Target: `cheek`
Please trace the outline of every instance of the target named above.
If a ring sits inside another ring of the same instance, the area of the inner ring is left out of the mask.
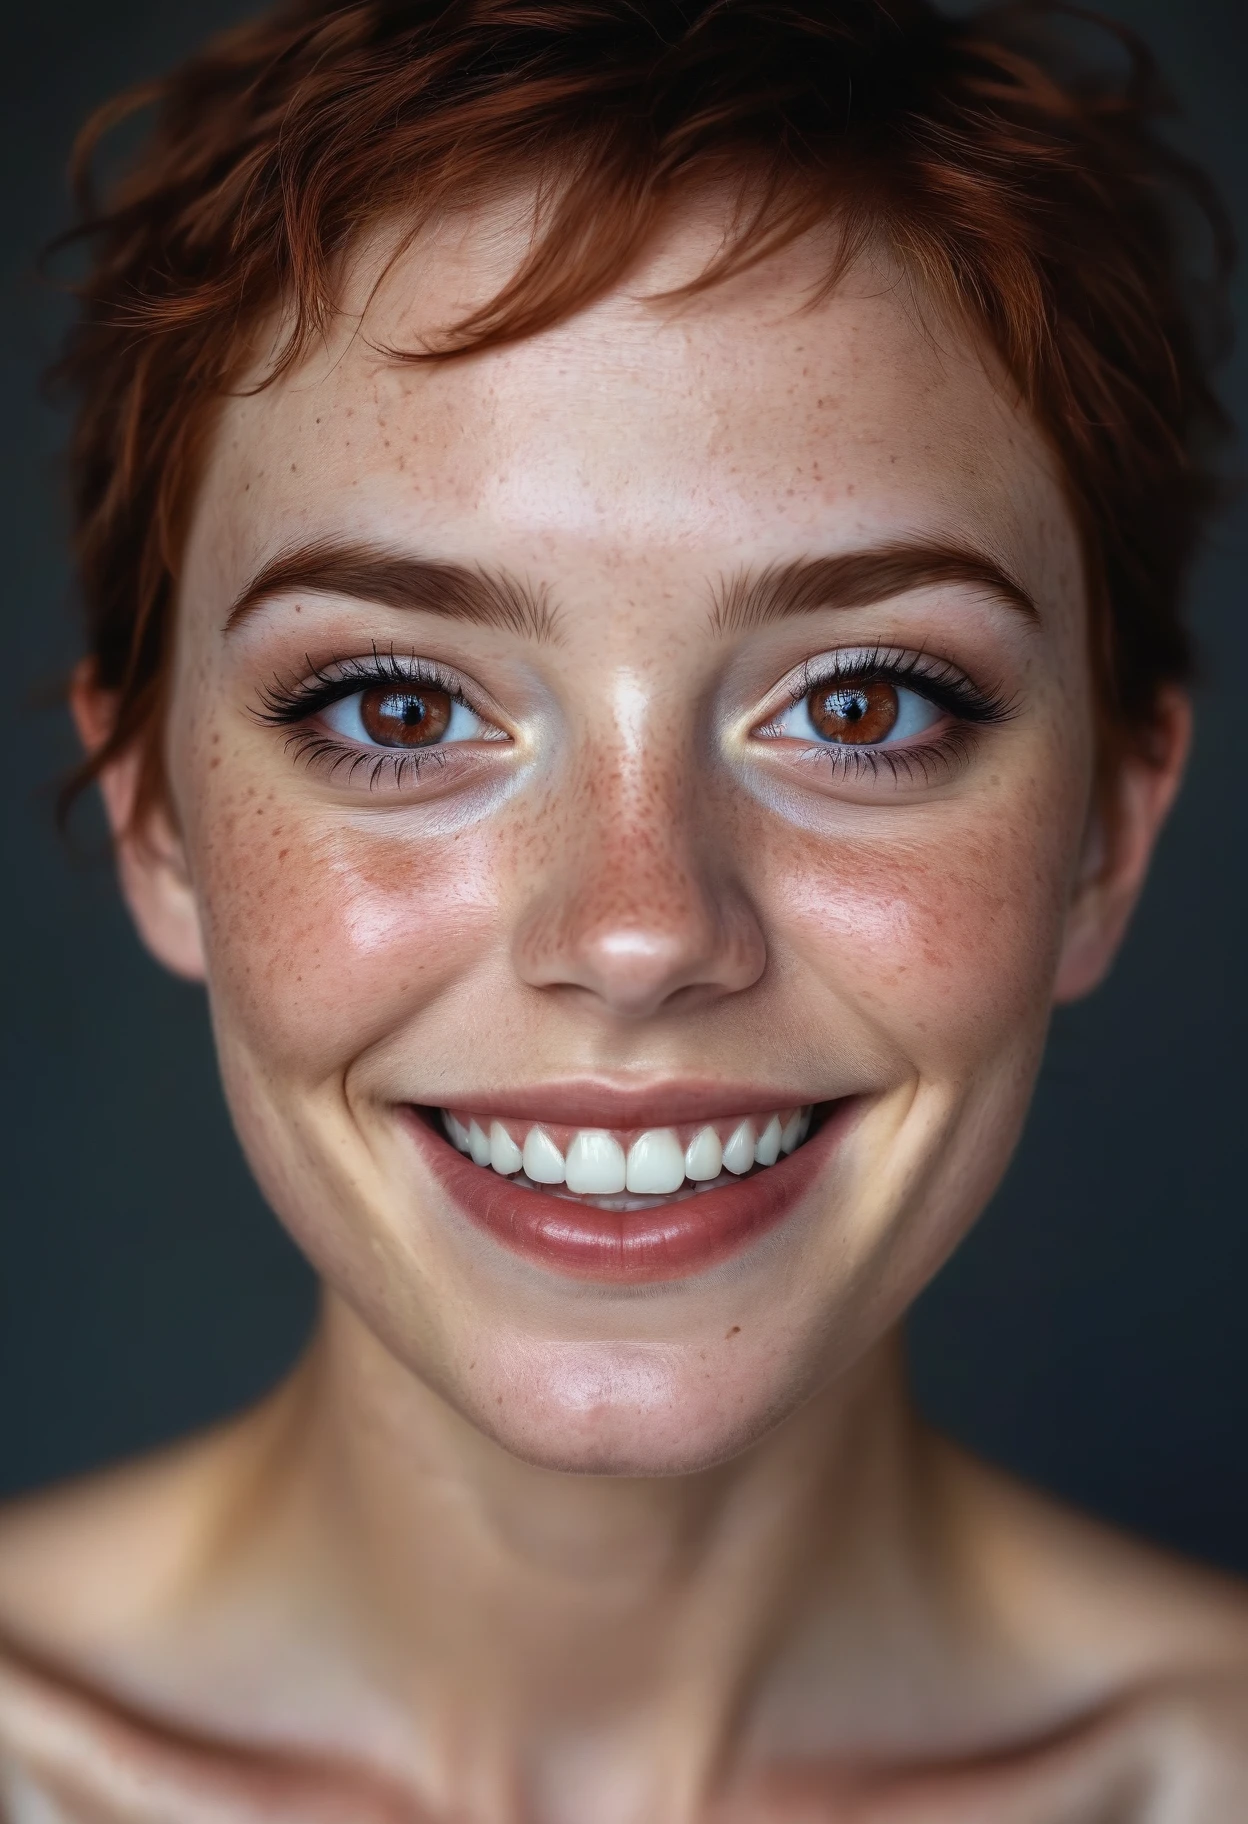
[[[784,910],[776,916],[806,970],[837,994],[848,999],[889,1050],[899,1050],[911,1061],[955,1069],[1045,1026],[1050,1003],[1070,864],[1069,839],[1059,825],[1024,814],[986,830],[951,821],[918,839],[898,837],[820,845],[804,839],[773,865],[773,878],[784,885]]]
[[[382,830],[382,813],[373,825],[344,817],[328,826],[324,813],[306,813],[258,792],[244,791],[234,802],[218,803],[204,820],[211,833],[196,856],[197,885],[203,913],[214,1014],[223,1041],[238,1033],[252,1052],[311,1076],[334,1072],[432,1003],[478,961],[495,918],[490,855],[480,833],[437,835]]]

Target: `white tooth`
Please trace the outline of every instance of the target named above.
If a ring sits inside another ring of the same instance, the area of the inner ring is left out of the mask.
[[[534,1183],[549,1184],[563,1183],[565,1178],[565,1165],[563,1155],[544,1129],[534,1126],[529,1131],[524,1142],[522,1160],[525,1173]]]
[[[623,1149],[611,1134],[600,1130],[581,1130],[575,1135],[568,1152],[566,1164],[566,1183],[573,1192],[603,1195],[616,1194],[626,1188],[626,1167]]]
[[[677,1137],[669,1128],[643,1131],[628,1152],[626,1186],[629,1191],[641,1194],[664,1194],[673,1192],[681,1187],[685,1174],[685,1158]]]
[[[458,1119],[448,1111],[443,1111],[442,1117],[445,1128],[453,1144],[462,1152],[467,1153],[470,1149],[468,1131]]]
[[[802,1112],[799,1108],[785,1125],[780,1139],[780,1150],[786,1154],[790,1154],[798,1145],[802,1137]]]
[[[757,1140],[754,1151],[755,1162],[764,1166],[769,1166],[775,1163],[779,1155],[781,1138],[781,1126],[778,1116],[773,1115]]]
[[[709,1181],[719,1176],[723,1163],[723,1149],[716,1130],[711,1126],[706,1126],[692,1139],[685,1155],[685,1172],[689,1179],[695,1182]]]
[[[488,1166],[491,1162],[491,1149],[489,1137],[474,1119],[468,1129],[469,1146],[474,1163],[480,1166]]]
[[[748,1120],[743,1120],[734,1131],[723,1148],[722,1164],[724,1168],[736,1175],[741,1175],[748,1171],[754,1163],[755,1135],[753,1124]]]
[[[509,1175],[519,1172],[523,1163],[523,1154],[507,1130],[499,1121],[495,1120],[491,1126],[489,1139],[490,1147],[490,1163],[494,1171],[502,1175]]]

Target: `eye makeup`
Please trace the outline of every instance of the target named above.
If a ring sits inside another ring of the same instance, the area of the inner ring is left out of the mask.
[[[288,732],[287,749],[295,758],[351,782],[363,773],[367,788],[412,784],[428,764],[445,765],[448,750],[468,742],[507,742],[507,734],[475,708],[457,675],[413,655],[409,660],[374,647],[369,656],[349,658],[327,667],[309,666],[308,676],[294,685],[275,679],[262,690],[258,720]]]
[[[895,782],[933,782],[942,768],[966,756],[974,729],[1009,720],[1017,705],[999,689],[984,689],[951,662],[897,646],[877,646],[836,650],[805,661],[783,687],[783,703],[751,731],[756,741],[783,744],[804,760],[835,768],[840,777],[869,780],[885,773]],[[435,662],[374,647],[369,654],[313,665],[297,683],[274,678],[261,692],[257,720],[287,732],[287,752],[337,780],[369,789],[410,787],[430,765],[440,768],[465,744],[508,744],[509,735],[474,704],[460,676]]]
[[[806,661],[787,684],[784,704],[752,732],[758,741],[786,743],[800,750],[803,758],[834,767],[843,777],[871,779],[884,770],[895,782],[933,781],[941,766],[966,756],[974,729],[1007,721],[1016,713],[1016,703],[998,689],[983,689],[951,662],[900,647],[876,647],[838,650]]]

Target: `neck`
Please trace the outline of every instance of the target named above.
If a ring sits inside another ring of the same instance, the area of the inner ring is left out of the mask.
[[[742,1744],[802,1726],[814,1633],[821,1661],[844,1651],[844,1690],[862,1694],[864,1642],[890,1632],[889,1615],[931,1616],[931,1592],[924,1590],[922,1438],[907,1407],[899,1344],[894,1337],[737,1459],[699,1474],[650,1479],[569,1474],[530,1466],[502,1450],[392,1359],[346,1308],[330,1300],[317,1341],[281,1404],[282,1523],[287,1562],[316,1563],[321,1602],[330,1586],[357,1649],[407,1716],[418,1719],[422,1764],[448,1794],[463,1792],[461,1772],[492,1788],[488,1814],[615,1819],[601,1794],[618,1794],[620,1819],[693,1817]],[[819,1665],[821,1735],[836,1674]]]

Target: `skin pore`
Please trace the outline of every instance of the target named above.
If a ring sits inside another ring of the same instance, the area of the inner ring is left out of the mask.
[[[531,341],[442,366],[394,361],[495,287],[515,253],[503,218],[481,213],[418,244],[362,310],[385,247],[363,250],[328,342],[278,385],[226,401],[203,477],[183,571],[166,739],[172,816],[128,829],[134,762],[104,780],[126,893],[143,938],[167,966],[206,980],[228,1100],[258,1182],[327,1285],[318,1336],[289,1383],[255,1413],[152,1463],[11,1513],[0,1536],[0,1611],[11,1639],[169,1729],[374,1770],[442,1818],[668,1824],[724,1817],[1064,1818],[1074,1779],[1106,1793],[1140,1743],[1104,1720],[1177,1674],[1243,1663],[1243,1599],[1022,1493],[928,1436],[908,1409],[896,1324],[997,1185],[1023,1120],[1053,1003],[1090,990],[1111,962],[1183,764],[1186,706],[1166,700],[1155,763],[1124,762],[1099,819],[1081,552],[1052,457],[989,354],[877,256],[808,308],[820,254],[807,245],[677,307],[648,295],[692,277],[715,244],[715,223],[682,221],[628,289]],[[420,1111],[492,1109],[559,1121],[574,1093],[696,1102],[699,1118],[802,1106],[841,1111],[779,1170],[807,1175],[780,1221],[700,1271],[595,1278],[516,1249],[458,1206]],[[301,690],[402,674],[463,712],[414,768],[360,744],[347,707],[291,716]],[[916,732],[871,750],[814,739],[801,706],[851,676],[880,676]],[[88,742],[101,738],[109,707],[81,683],[77,710]],[[297,559],[314,584],[254,585]]]

